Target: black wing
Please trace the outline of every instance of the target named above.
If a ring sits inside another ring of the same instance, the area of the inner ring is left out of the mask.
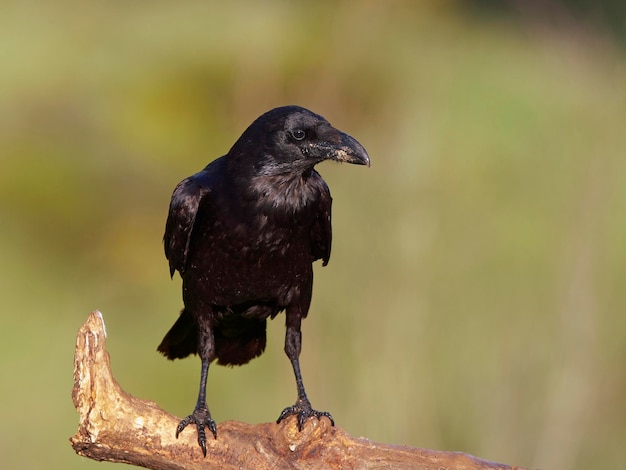
[[[317,181],[320,188],[320,197],[317,203],[316,217],[312,227],[311,238],[312,245],[311,248],[314,260],[323,259],[323,266],[326,266],[329,260],[331,252],[332,236],[331,214],[332,198],[328,187],[319,174],[314,171],[314,173],[319,178]]]
[[[166,257],[169,261],[171,277],[177,269],[182,276],[188,259],[191,238],[199,207],[209,202],[211,189],[209,183],[207,169],[206,169],[180,182],[174,190],[170,204],[164,237],[164,248]]]

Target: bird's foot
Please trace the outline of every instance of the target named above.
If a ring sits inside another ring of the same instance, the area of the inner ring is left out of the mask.
[[[202,405],[197,405],[192,414],[183,419],[178,425],[176,431],[176,439],[186,426],[192,423],[196,425],[198,438],[198,443],[200,446],[205,457],[207,452],[206,447],[206,438],[205,427],[207,427],[212,433],[215,439],[217,439],[217,434],[216,423],[211,417],[210,413],[206,404]]]
[[[298,430],[301,431],[306,420],[311,417],[316,417],[319,421],[323,416],[329,419],[333,427],[334,425],[334,421],[330,413],[313,410],[310,403],[307,398],[301,399],[300,397],[293,406],[288,407],[283,410],[277,420],[277,424],[289,416],[296,415],[297,419]]]

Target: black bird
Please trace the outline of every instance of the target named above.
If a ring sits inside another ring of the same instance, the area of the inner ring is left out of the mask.
[[[177,425],[176,436],[189,424],[196,424],[199,444],[206,457],[205,425],[217,439],[217,430],[206,403],[206,386],[209,364],[215,360],[222,365],[241,365],[262,354],[266,343],[266,321],[284,310],[286,314],[285,351],[293,367],[297,389],[297,403],[282,410],[277,422],[296,414],[299,430],[308,417],[326,417],[334,424],[330,413],[313,410],[305,392],[299,365],[301,346],[301,322],[307,315],[311,300],[313,278],[312,263],[320,258],[326,266],[331,253],[331,197],[328,187],[314,166],[326,159],[370,166],[369,156],[363,147],[352,137],[334,128],[322,117],[299,106],[286,106],[271,110],[257,118],[244,132],[227,154],[213,161],[201,171],[181,181],[173,191],[164,237],[165,254],[169,262],[171,277],[177,270],[182,277],[184,309],[157,349],[169,359],[183,358],[193,353],[201,357],[200,389],[194,411]]]

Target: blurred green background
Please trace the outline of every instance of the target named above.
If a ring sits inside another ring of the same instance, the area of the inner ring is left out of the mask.
[[[487,459],[539,469],[620,468],[626,436],[626,61],[619,2],[508,2],[504,8],[487,1],[199,2],[4,2],[0,19],[0,284],[2,315],[0,329],[0,453],[3,468],[96,468],[97,464],[75,455],[68,442],[79,421],[70,399],[75,333],[92,309],[100,308],[106,321],[114,374],[126,390],[182,417],[193,409],[199,376],[199,359],[167,362],[155,349],[181,309],[180,278],[170,281],[161,243],[169,198],[176,183],[224,153],[253,119],[272,107],[291,103],[309,107],[358,139],[370,152],[372,168],[327,164],[318,166],[334,195],[334,248],[329,267],[317,266],[313,305],[304,326],[303,374],[314,407],[332,412],[338,425],[355,435],[389,443],[468,452]],[[270,323],[267,353],[243,368],[211,368],[207,400],[216,421],[270,422],[295,399],[295,383],[283,350],[283,316]]]

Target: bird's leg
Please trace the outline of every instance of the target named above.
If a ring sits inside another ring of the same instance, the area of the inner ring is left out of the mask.
[[[176,438],[182,432],[185,427],[192,423],[196,425],[199,444],[205,457],[206,457],[206,439],[205,426],[211,431],[216,439],[217,435],[216,423],[212,418],[206,402],[206,388],[209,365],[211,361],[215,358],[214,337],[210,327],[206,328],[200,328],[206,331],[200,333],[199,342],[199,354],[201,357],[201,375],[199,391],[197,401],[193,413],[182,420],[178,425],[176,431]]]
[[[317,411],[312,408],[304,387],[299,364],[299,357],[301,349],[301,331],[300,329],[301,319],[300,315],[291,315],[287,314],[287,327],[285,341],[285,351],[293,367],[296,382],[298,398],[294,405],[286,408],[282,411],[276,423],[279,423],[288,416],[297,415],[298,430],[301,431],[305,421],[310,417],[315,417],[319,419],[326,416],[334,427],[334,421],[330,413]]]

